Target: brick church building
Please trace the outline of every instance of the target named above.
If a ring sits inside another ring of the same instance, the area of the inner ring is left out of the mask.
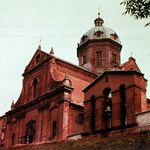
[[[147,82],[140,70],[134,58],[130,57],[128,61],[122,64],[120,61],[122,45],[116,32],[111,29],[104,26],[104,21],[99,15],[94,21],[95,26],[88,31],[82,36],[77,48],[77,55],[79,62],[78,66],[59,58],[55,56],[53,48],[51,50],[49,54],[43,51],[40,45],[29,63],[26,67],[23,75],[22,90],[20,96],[16,102],[12,102],[11,109],[4,116],[0,117],[0,141],[1,147],[9,148],[15,145],[22,144],[29,144],[34,142],[57,141],[69,139],[81,138],[87,136],[97,135],[104,136],[113,136],[138,132],[150,129],[150,121],[147,119],[150,115],[150,103],[146,96],[146,90]]]

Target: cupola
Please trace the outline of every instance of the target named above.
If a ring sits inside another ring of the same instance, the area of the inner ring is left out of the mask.
[[[100,17],[100,13],[98,13],[98,16],[94,21],[95,26],[93,27],[84,34],[83,35],[78,45],[77,51],[77,55],[79,60],[79,66],[83,67],[88,70],[95,73],[100,73],[106,70],[109,70],[115,66],[115,67],[119,65],[120,65],[120,53],[122,46],[119,37],[115,31],[109,28],[104,26],[104,20]]]

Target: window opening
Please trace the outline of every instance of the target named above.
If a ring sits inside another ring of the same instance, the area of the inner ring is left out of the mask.
[[[113,53],[112,56],[112,60],[115,64],[117,61],[117,54]]]
[[[111,128],[112,113],[112,92],[110,88],[105,88],[103,92],[104,98],[104,117],[106,122],[106,126],[107,128]]]
[[[91,98],[91,132],[94,132],[95,130],[95,96],[94,94]]]
[[[82,59],[82,64],[86,64],[87,62],[87,58],[85,54]]]
[[[12,136],[12,145],[15,145],[15,133],[13,133]]]
[[[26,144],[31,143],[35,141],[35,137],[36,127],[36,122],[35,121],[31,121],[26,125],[25,138],[25,142]]]
[[[36,57],[36,62],[37,64],[41,61],[40,60],[41,57],[39,53]]]
[[[33,84],[33,96],[36,97],[37,95],[37,91],[38,83],[37,79],[34,79]]]
[[[120,104],[121,110],[120,108],[121,112],[121,123],[123,126],[127,124],[126,110],[126,96],[125,85],[124,84],[120,86],[120,92],[121,104],[120,102],[121,106]]]
[[[102,51],[97,51],[96,54],[96,67],[101,67],[102,65]]]
[[[56,121],[53,121],[52,126],[52,137],[55,137],[57,132],[57,125]]]

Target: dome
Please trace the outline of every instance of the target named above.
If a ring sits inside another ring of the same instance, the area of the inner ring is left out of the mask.
[[[110,39],[120,44],[121,44],[121,43],[118,36],[115,31],[111,29],[104,26],[103,24],[104,22],[102,18],[101,19],[99,15],[98,18],[97,18],[94,20],[95,26],[85,33],[82,37],[79,45],[83,44],[84,43],[89,40],[100,39]]]

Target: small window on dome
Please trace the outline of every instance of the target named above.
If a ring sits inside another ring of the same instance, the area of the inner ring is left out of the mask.
[[[104,33],[102,31],[99,31],[95,32],[95,35],[98,37],[102,37],[100,36]]]
[[[87,36],[85,35],[83,35],[81,39],[81,42],[83,42],[87,40]]]
[[[116,33],[110,35],[112,36],[115,41],[118,37]]]

